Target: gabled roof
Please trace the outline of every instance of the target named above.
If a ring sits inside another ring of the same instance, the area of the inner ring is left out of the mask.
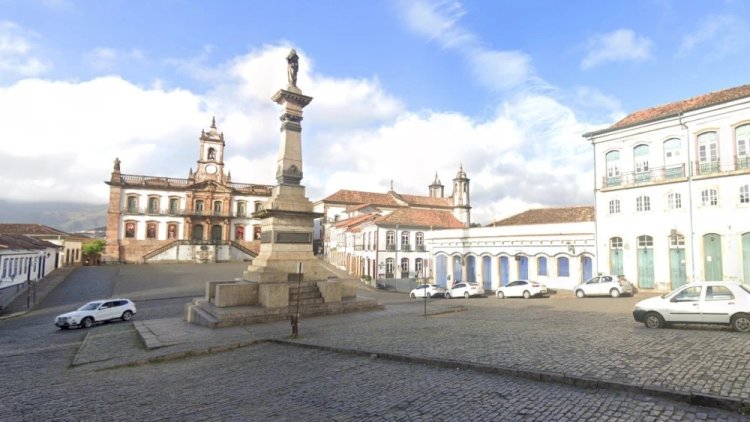
[[[449,211],[409,208],[400,208],[389,214],[376,219],[375,223],[379,225],[389,225],[387,226],[399,225],[413,227],[419,227],[436,229],[465,228],[464,224],[460,221]]]
[[[380,211],[378,208],[373,205],[368,203],[369,204],[354,205],[347,207],[345,211],[348,212],[352,212],[368,208],[372,208],[376,212]]]
[[[37,224],[16,224],[9,223],[5,224],[0,224],[0,234],[13,234],[37,236],[65,236],[72,237],[73,235],[50,227],[45,225]]]
[[[712,92],[687,99],[659,106],[637,111],[628,115],[608,128],[584,134],[583,136],[587,137],[591,135],[600,134],[648,122],[677,116],[682,113],[723,103],[747,97],[750,97],[750,85],[744,85],[719,91]]]
[[[24,235],[16,234],[0,234],[0,250],[4,249],[23,250],[36,250],[50,248],[58,248],[58,246],[46,241]]]
[[[366,221],[371,220],[379,216],[381,214],[373,213],[354,217],[344,220],[339,221],[334,224],[334,227],[339,227],[350,228],[358,225]]]
[[[487,226],[500,226],[520,225],[543,224],[569,223],[578,222],[593,222],[595,215],[594,206],[577,206],[573,207],[547,208],[528,210],[505,219],[494,222]]]
[[[381,193],[368,192],[348,190],[340,190],[335,193],[321,200],[321,202],[346,204],[355,205],[362,205],[366,204],[383,207],[394,207],[405,206],[401,201],[405,202],[409,206],[427,206],[452,208],[452,200],[449,198],[434,198],[426,196],[399,194],[395,192]]]

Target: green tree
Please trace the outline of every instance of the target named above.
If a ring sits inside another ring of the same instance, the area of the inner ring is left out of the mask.
[[[82,245],[82,251],[85,261],[92,263],[96,263],[100,255],[104,249],[106,245],[106,241],[102,239],[97,239]]]

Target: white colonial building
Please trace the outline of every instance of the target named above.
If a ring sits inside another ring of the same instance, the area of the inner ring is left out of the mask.
[[[26,235],[16,234],[0,234],[0,309],[7,305],[15,296],[28,288],[29,283],[38,281],[55,269],[58,262],[58,251],[64,248],[50,242]]]
[[[624,275],[631,280],[636,280],[640,288],[667,290],[691,281],[708,280],[750,281],[750,84],[632,113],[608,128],[583,135],[593,144],[595,157],[596,266],[601,271]]]
[[[486,291],[493,291],[513,280],[522,279],[538,281],[552,288],[569,290],[594,274],[593,258],[595,253],[594,232],[594,207],[577,207],[534,209],[493,223],[489,226],[426,232],[426,244],[434,263],[433,281],[442,286],[450,286],[460,281],[479,283]]]
[[[107,229],[107,246],[102,259],[106,262],[133,262],[178,261],[209,262],[249,259],[256,255],[260,236],[260,220],[251,216],[271,194],[271,187],[267,185],[233,183],[229,172],[224,169],[224,135],[216,129],[215,118],[209,131],[202,131],[199,140],[199,154],[196,170],[190,169],[187,179],[121,174],[120,161],[116,160],[110,180],[110,194]]]

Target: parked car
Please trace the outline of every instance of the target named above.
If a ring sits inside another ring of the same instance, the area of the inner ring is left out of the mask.
[[[585,282],[574,287],[574,293],[579,299],[588,296],[610,296],[614,298],[624,295],[635,295],[635,289],[633,285],[623,277],[611,275],[598,275],[590,279]]]
[[[482,292],[479,287],[476,283],[459,282],[450,289],[445,292],[445,297],[449,299],[451,298],[460,297],[468,298],[472,296],[482,295]]]
[[[527,280],[517,280],[510,282],[506,285],[501,287],[496,291],[496,295],[498,298],[513,297],[518,297],[529,298],[533,296],[542,296],[548,293],[546,286],[540,283]]]
[[[55,325],[62,329],[73,327],[89,328],[96,323],[120,319],[124,321],[129,321],[136,312],[136,308],[132,300],[119,298],[115,299],[98,300],[90,302],[82,306],[75,311],[63,314],[56,317],[54,321]]]
[[[688,323],[721,324],[728,325],[736,331],[745,332],[750,332],[750,288],[742,284],[730,282],[697,282],[682,286],[664,295],[643,300],[636,304],[633,311],[635,321],[644,323],[648,328],[659,328],[672,323]]]
[[[433,284],[422,284],[411,290],[410,295],[411,298],[415,298],[419,297],[421,298],[425,297],[444,296],[446,291],[446,289],[440,286]]]

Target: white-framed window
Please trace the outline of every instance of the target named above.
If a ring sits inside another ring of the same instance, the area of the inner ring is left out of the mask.
[[[739,199],[741,204],[746,204],[750,203],[750,190],[749,185],[744,185],[740,187],[739,192]]]
[[[643,173],[649,171],[649,145],[639,145],[634,148],[634,167],[636,173]]]
[[[393,258],[387,258],[386,261],[386,273],[388,274],[392,274],[394,271],[394,266],[395,266]]]
[[[605,156],[606,165],[607,181],[607,185],[620,185],[620,151],[616,150],[608,152]]]
[[[395,232],[393,231],[387,231],[386,234],[386,245],[395,245]]]
[[[416,236],[416,246],[423,246],[424,244],[424,233],[422,232],[417,232],[415,236]]]
[[[652,248],[653,246],[653,237],[646,235],[642,235],[637,238],[638,244],[638,248]]]
[[[702,206],[718,206],[718,193],[717,189],[709,188],[711,189],[706,189],[701,192],[701,200]]]
[[[649,211],[651,210],[650,197],[645,195],[643,195],[636,198],[636,211],[639,212],[644,212]]]
[[[409,271],[409,259],[407,258],[402,258],[400,263],[401,271],[404,273],[408,273]]]
[[[735,139],[736,145],[737,163],[739,168],[746,168],[750,167],[750,124],[744,124],[735,128]]]
[[[609,213],[612,214],[618,214],[621,212],[620,201],[619,199],[614,199],[609,201]]]
[[[699,174],[708,174],[718,172],[718,164],[719,160],[718,153],[718,145],[716,132],[707,132],[699,135],[698,138],[698,142]]]
[[[610,238],[610,248],[613,249],[622,249],[623,247],[623,242],[621,237],[612,237],[614,238]]]
[[[673,164],[680,161],[681,148],[681,144],[680,139],[676,138],[672,138],[664,141],[664,160],[666,166]]]
[[[424,269],[423,264],[423,259],[421,258],[416,258],[415,261],[415,272],[417,277],[422,276],[424,276],[423,269]]]
[[[669,236],[670,242],[670,247],[680,249],[685,247],[685,239],[684,235],[675,232]]]
[[[410,232],[408,231],[402,231],[401,236],[401,242],[402,248],[408,248],[408,247],[410,243]]]
[[[680,193],[674,192],[670,192],[667,196],[667,201],[669,210],[670,209],[682,209],[681,195]]]

